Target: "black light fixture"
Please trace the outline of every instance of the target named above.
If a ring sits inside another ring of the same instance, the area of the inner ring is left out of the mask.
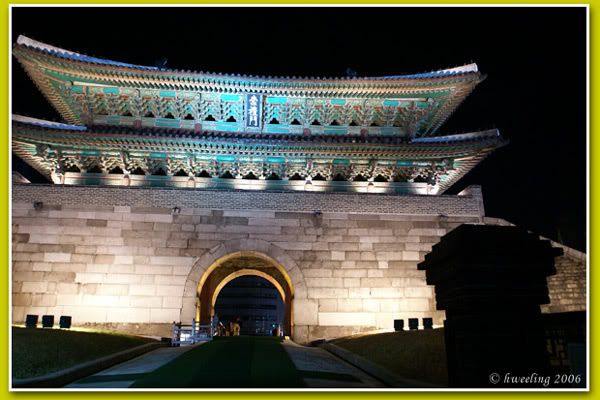
[[[45,328],[52,328],[54,324],[54,316],[52,315],[43,315],[42,318],[42,327]]]
[[[35,328],[37,327],[38,319],[38,315],[27,314],[26,317],[25,324],[26,328]]]
[[[404,320],[402,319],[395,319],[394,322],[394,330],[397,331],[403,331],[404,329]]]
[[[426,329],[433,329],[433,322],[432,318],[423,318],[423,328]]]
[[[418,318],[410,318],[408,319],[409,329],[412,330],[418,330]]]
[[[59,327],[62,329],[70,329],[72,320],[72,317],[70,316],[60,316],[59,323]]]
[[[34,209],[38,211],[42,210],[43,208],[44,203],[41,201],[34,201],[33,204]]]

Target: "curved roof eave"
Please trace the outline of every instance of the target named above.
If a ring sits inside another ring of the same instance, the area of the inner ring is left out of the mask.
[[[64,58],[96,64],[102,64],[128,68],[151,70],[160,70],[156,67],[151,67],[126,63],[109,60],[101,58],[93,57],[74,52],[40,42],[29,38],[23,35],[19,35],[16,44],[22,46],[39,50]]]
[[[503,139],[498,129],[491,129],[489,130],[457,134],[441,136],[423,137],[415,138],[411,141],[414,143],[445,143],[450,142],[471,140],[485,138],[496,138]]]
[[[199,71],[187,71],[172,69],[165,69],[156,67],[133,64],[121,62],[90,56],[67,50],[35,40],[20,34],[16,41],[16,45],[40,51],[61,58],[91,64],[96,64],[122,68],[142,70],[148,72],[194,75],[198,77],[213,77],[237,79],[252,80],[265,80],[293,82],[319,81],[324,83],[328,81],[347,81],[351,82],[356,81],[360,82],[375,81],[416,80],[449,77],[474,74],[481,77],[481,74],[476,63],[472,63],[460,66],[440,70],[421,73],[401,75],[393,75],[374,77],[330,77],[326,78],[318,77],[283,77],[261,76],[234,74],[210,73]]]
[[[77,131],[93,133],[119,133],[131,131],[135,131],[135,128],[104,125],[97,125],[91,128],[85,126],[61,123],[12,114],[12,121],[17,123],[59,131]],[[458,144],[468,142],[493,139],[498,141],[499,147],[507,143],[507,139],[503,138],[498,129],[489,129],[489,130],[432,137],[415,138],[405,144],[425,145]],[[144,130],[158,134],[164,134],[168,136],[169,128],[153,128],[149,127]],[[180,139],[186,136],[187,132],[182,133],[178,130],[174,130],[175,135],[171,139]],[[331,135],[330,139],[343,139],[340,137]],[[269,134],[264,136],[271,138],[278,134]],[[218,137],[219,132],[215,131],[213,134]]]
[[[21,123],[31,125],[48,128],[63,130],[85,131],[87,130],[87,126],[69,124],[39,119],[20,115],[16,114],[12,114],[12,121]]]

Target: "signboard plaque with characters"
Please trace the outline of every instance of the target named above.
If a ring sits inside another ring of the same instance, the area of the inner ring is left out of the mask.
[[[262,95],[250,93],[251,94],[246,94],[245,101],[245,119],[247,128],[261,128],[262,102]]]

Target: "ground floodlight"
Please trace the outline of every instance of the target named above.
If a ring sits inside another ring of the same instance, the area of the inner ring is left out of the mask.
[[[26,328],[35,328],[37,327],[38,319],[38,315],[36,315],[28,314],[26,317],[25,324]]]
[[[418,318],[410,318],[408,319],[409,329],[412,330],[418,330]]]
[[[59,327],[62,329],[70,329],[71,325],[72,317],[70,316],[61,316],[59,320]]]
[[[404,329],[404,320],[402,319],[395,319],[394,322],[394,330],[397,331],[403,331]]]
[[[433,322],[432,318],[423,318],[423,328],[426,329],[432,329],[433,327]]]
[[[45,328],[52,328],[54,324],[54,316],[52,315],[43,315],[42,318],[42,327]]]

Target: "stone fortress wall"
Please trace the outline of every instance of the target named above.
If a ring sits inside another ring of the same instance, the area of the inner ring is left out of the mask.
[[[585,253],[546,238],[540,237],[541,239],[550,240],[553,247],[557,247],[562,248],[564,253],[562,256],[555,258],[555,265],[557,273],[547,278],[548,285],[550,296],[550,303],[541,306],[542,313],[555,313],[577,311],[583,311],[587,309],[586,298],[586,284],[587,280],[586,269],[586,263],[587,257]],[[514,226],[514,224],[502,219],[497,218],[485,217],[483,222],[488,225],[493,225]]]
[[[195,315],[197,289],[206,271],[224,257],[253,254],[264,255],[284,268],[293,288],[293,338],[300,343],[376,329],[392,329],[394,319],[432,317],[436,325],[442,325],[444,313],[435,309],[434,288],[426,285],[424,272],[415,267],[446,232],[463,223],[502,223],[497,220],[485,220],[481,192],[478,187],[470,187],[457,196],[405,196],[377,194],[220,191],[156,188],[92,187],[15,184],[12,188],[12,323],[23,323],[26,314],[72,315],[74,324],[165,336],[169,336],[171,321],[191,322]],[[585,282],[585,255],[575,257],[568,250],[557,262],[559,275],[550,279],[552,303],[545,311],[555,312],[585,309],[585,291],[580,282]]]

